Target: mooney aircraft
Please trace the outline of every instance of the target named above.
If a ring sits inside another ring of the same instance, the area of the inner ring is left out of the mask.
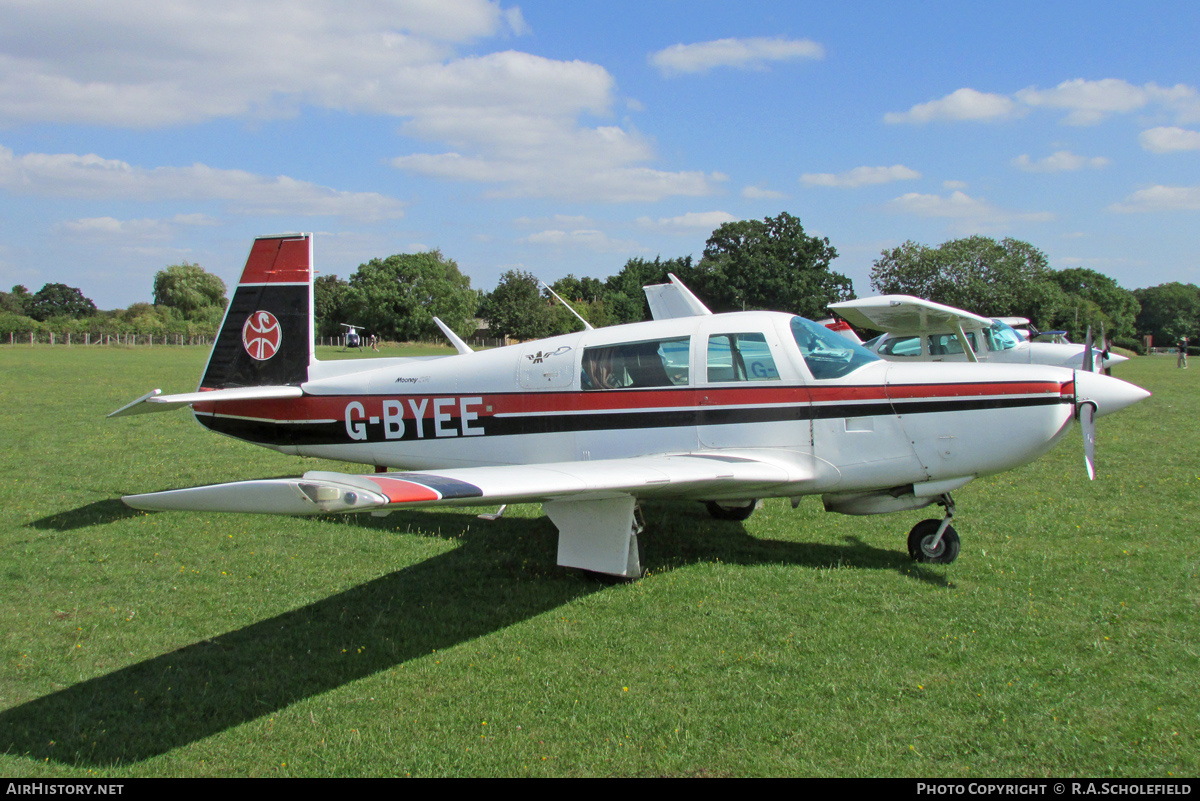
[[[985,317],[952,307],[906,295],[884,295],[831,304],[829,308],[852,325],[886,333],[865,344],[869,350],[890,361],[983,361],[1007,363],[1042,364],[1082,369],[1087,350],[1092,350],[1095,366],[1108,369],[1127,358],[1112,354],[1103,356],[1089,345],[1029,341],[1002,319]]]
[[[1080,416],[1087,443],[1094,419],[1146,398],[1149,393],[1122,380],[1079,370],[1026,364],[969,366],[889,363],[818,324],[790,314],[767,312],[713,314],[679,290],[671,293],[680,313],[647,322],[601,328],[479,352],[460,346],[455,356],[318,362],[313,349],[312,238],[307,233],[258,238],[253,246],[196,393],[169,395],[155,390],[111,414],[119,416],[190,406],[198,422],[210,429],[279,451],[376,465],[374,475],[316,471],[294,478],[253,480],[128,496],[123,501],[137,509],[275,513],[295,516],[361,511],[382,514],[401,508],[539,503],[559,531],[558,564],[617,577],[641,576],[636,507],[643,498],[702,500],[716,517],[745,519],[760,498],[821,495],[827,511],[870,515],[941,504],[946,514],[920,523],[909,534],[909,552],[917,561],[951,562],[959,551],[951,492],[976,478],[1026,464],[1051,448]]]

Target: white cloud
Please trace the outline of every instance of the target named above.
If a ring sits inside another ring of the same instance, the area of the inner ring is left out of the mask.
[[[1133,193],[1122,202],[1109,206],[1108,210],[1120,213],[1175,211],[1181,210],[1192,211],[1200,210],[1200,186],[1172,186],[1156,185]]]
[[[1139,133],[1139,142],[1144,149],[1159,154],[1190,150],[1200,150],[1200,132],[1188,130],[1177,127],[1157,127]]]
[[[462,156],[457,153],[425,154],[397,157],[390,162],[394,167],[429,177],[500,184],[501,188],[488,193],[494,197],[549,197],[577,201],[626,202],[650,202],[673,196],[704,196],[714,193],[714,183],[723,176],[698,172],[666,172],[649,168],[577,161],[569,158],[569,153],[555,154],[545,151],[542,159],[532,152],[529,160]]]
[[[238,170],[219,169],[200,164],[183,167],[144,168],[92,154],[50,154],[32,153],[17,157],[11,149],[0,146],[0,188],[16,194],[90,199],[152,202],[168,200],[224,201],[234,213],[348,217],[367,221],[401,217],[404,205],[399,201],[376,193],[345,192],[283,176],[269,177]]]
[[[838,174],[827,173],[802,175],[800,179],[802,183],[812,186],[851,188],[888,183],[896,181],[920,178],[920,173],[900,164],[889,167],[873,167],[863,166]]]
[[[1010,98],[1003,95],[984,93],[968,88],[961,88],[940,99],[913,106],[907,113],[888,112],[884,118],[885,122],[892,124],[899,123],[923,123],[938,120],[963,120],[986,121],[1006,119],[1021,115],[1022,109]]]
[[[1200,93],[1193,87],[1181,84],[1171,87],[1161,87],[1153,83],[1138,86],[1119,79],[1108,78],[1094,81],[1079,79],[1064,81],[1052,89],[1024,88],[1010,95],[984,93],[967,87],[961,88],[943,98],[914,106],[908,112],[889,112],[883,117],[887,123],[922,123],[938,120],[962,120],[995,121],[1021,116],[1036,108],[1062,109],[1069,112],[1062,122],[1072,125],[1095,125],[1111,114],[1126,114],[1149,107],[1156,107],[1174,115],[1181,123],[1200,119]]]
[[[279,0],[243,4],[232,0],[177,0],[171,3],[131,0],[119,4],[61,0],[52,7],[36,3],[7,3],[0,45],[0,122],[79,122],[136,127],[153,127],[249,113],[284,114],[301,101],[329,107],[381,110],[405,105],[420,88],[421,66],[436,65],[451,54],[451,46],[502,33],[523,31],[523,19],[486,0],[416,0],[345,4],[329,0],[314,0],[301,4]]]
[[[960,191],[953,191],[949,197],[928,194],[908,193],[892,200],[885,206],[888,210],[899,213],[932,218],[948,218],[956,221],[961,230],[984,230],[1019,221],[1028,222],[1043,222],[1053,219],[1053,215],[1047,212],[1013,212],[996,207],[981,198],[973,198]]]
[[[403,134],[435,143],[431,151],[402,154],[392,162],[396,167],[432,177],[496,184],[493,195],[552,197],[583,200],[645,200],[710,194],[718,175],[653,170],[654,149],[646,139],[622,127],[584,125],[583,116],[610,116],[616,101],[614,79],[602,66],[578,60],[557,60],[512,50],[461,56],[455,52],[488,37],[506,37],[530,31],[519,9],[491,0],[394,0],[345,4],[330,0],[239,2],[235,0],[129,0],[120,4],[65,0],[51,5],[3,0],[8,6],[0,33],[0,124],[63,122],[139,128],[192,124],[218,118],[257,118],[296,114],[302,107],[398,117]],[[323,195],[308,187],[294,204],[302,208],[370,201],[363,196]],[[261,196],[244,207],[279,207]]]
[[[80,219],[61,223],[61,228],[74,234],[102,236],[134,236],[164,239],[169,236],[169,228],[160,220],[149,219],[131,220],[118,220],[112,217],[101,217]]]
[[[945,180],[942,184],[944,188],[952,190],[962,190],[968,188],[968,183],[960,180]]]
[[[741,193],[744,198],[755,200],[756,199],[783,199],[787,197],[784,193],[774,190],[767,189],[761,186],[746,186]]]
[[[524,19],[521,10],[517,6],[503,11],[504,18],[509,28],[513,34],[520,36],[532,33],[532,29],[528,25]]]
[[[653,219],[649,217],[640,217],[636,222],[643,228],[684,233],[692,233],[698,230],[708,232],[714,230],[724,223],[733,222],[740,218],[723,211],[712,211],[710,212],[690,212],[674,217]]]
[[[648,61],[664,75],[691,73],[702,73],[716,67],[732,67],[742,69],[765,69],[771,62],[788,61],[797,59],[818,60],[824,58],[824,48],[819,43],[806,39],[798,40],[779,37],[753,37],[749,38],[729,38],[693,44],[677,44],[651,54]]]
[[[63,222],[57,227],[71,234],[79,236],[101,238],[111,237],[161,240],[171,238],[177,225],[204,226],[215,224],[216,220],[208,215],[198,214],[189,215],[176,215],[168,220],[148,219],[119,220],[110,216],[72,220]]]
[[[638,243],[612,239],[602,231],[595,229],[581,229],[572,231],[556,230],[547,230],[531,234],[520,241],[532,244],[545,245],[562,248],[576,248],[600,252],[611,252],[616,251],[625,252],[639,249]]]
[[[1070,113],[1064,122],[1074,125],[1090,125],[1098,123],[1105,115],[1113,113],[1127,113],[1142,108],[1148,102],[1147,91],[1120,79],[1106,79],[1095,81],[1077,79],[1063,82],[1053,89],[1039,90],[1033,87],[1016,92],[1017,99],[1030,106],[1068,109]]]
[[[1013,165],[1024,171],[1031,172],[1051,172],[1074,171],[1085,168],[1094,169],[1103,169],[1112,163],[1108,158],[1099,157],[1087,158],[1064,150],[1055,152],[1051,155],[1036,162],[1032,161],[1028,155],[1022,154],[1012,160]]]
[[[595,221],[585,215],[552,215],[554,216],[537,218],[525,217],[515,218],[514,224],[521,227],[543,227],[549,225],[564,227],[582,228],[595,227]]]

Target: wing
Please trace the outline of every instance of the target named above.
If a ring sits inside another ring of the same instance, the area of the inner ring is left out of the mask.
[[[952,307],[905,295],[885,295],[831,304],[830,309],[853,325],[863,328],[898,334],[913,334],[954,332],[959,327],[991,326],[991,319]]]
[[[510,465],[378,474],[353,474],[313,471],[296,478],[253,480],[128,496],[122,500],[133,508],[158,511],[175,510],[264,513],[298,515],[386,510],[401,507],[496,505],[507,503],[605,499],[614,497],[719,499],[763,497],[786,485],[796,486],[813,478],[812,471],[785,459],[756,452],[713,452],[529,465]]]

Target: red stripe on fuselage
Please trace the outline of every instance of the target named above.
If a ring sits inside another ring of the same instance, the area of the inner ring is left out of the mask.
[[[672,390],[622,390],[583,392],[413,394],[306,396],[294,399],[203,402],[193,404],[196,412],[275,421],[344,420],[348,403],[361,403],[366,417],[383,416],[383,401],[403,400],[405,416],[410,413],[410,402],[424,408],[424,417],[432,418],[436,399],[454,399],[452,404],[442,404],[443,411],[457,415],[461,399],[480,398],[467,407],[480,421],[498,415],[642,411],[730,406],[754,406],[886,401],[941,400],[958,397],[1053,395],[1070,396],[1072,382],[1032,381],[1022,382],[849,386],[762,386],[731,388],[684,388]]]
[[[999,384],[977,383],[961,384],[913,385],[888,385],[887,390],[889,397],[896,400],[925,399],[955,397],[1012,395],[1060,394],[1062,383],[1055,381],[1031,381],[1027,382],[1007,382]]]

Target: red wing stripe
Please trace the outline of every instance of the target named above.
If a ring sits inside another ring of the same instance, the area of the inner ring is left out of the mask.
[[[436,501],[441,499],[442,495],[434,489],[415,482],[392,478],[371,476],[362,476],[379,486],[391,503],[410,503],[424,501]]]

